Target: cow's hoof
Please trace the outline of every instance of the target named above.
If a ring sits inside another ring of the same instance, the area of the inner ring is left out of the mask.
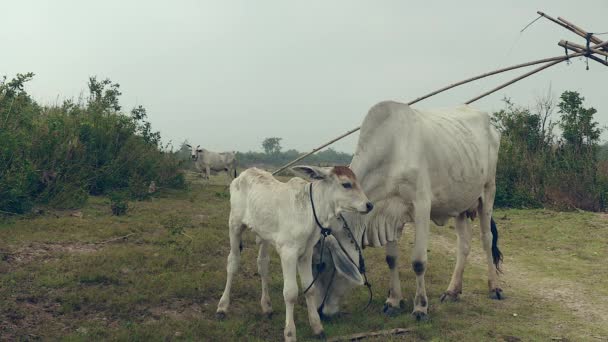
[[[217,311],[215,317],[216,315],[216,319],[220,320],[224,320],[226,317],[226,312],[221,311]]]
[[[327,338],[324,332],[325,331],[321,331],[321,332],[313,336],[315,337],[315,338],[320,340],[325,341]]]
[[[506,298],[501,288],[495,288],[490,291],[489,296],[491,299],[498,300],[503,300]]]
[[[405,306],[405,302],[401,300],[399,308],[394,306],[393,306],[388,303],[385,303],[383,307],[383,312],[386,316],[393,317],[401,314],[402,310]]]
[[[412,317],[413,315],[416,320],[417,321],[426,321],[428,320],[428,316],[427,313],[420,311],[416,310],[412,312]]]
[[[441,295],[440,300],[441,302],[448,301],[455,302],[459,300],[459,294],[451,291],[446,291]]]

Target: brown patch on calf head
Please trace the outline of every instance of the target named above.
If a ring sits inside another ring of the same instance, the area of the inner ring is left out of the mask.
[[[345,166],[336,166],[334,167],[333,167],[331,172],[337,176],[339,177],[342,176],[356,180],[356,176],[352,170],[349,167]]]

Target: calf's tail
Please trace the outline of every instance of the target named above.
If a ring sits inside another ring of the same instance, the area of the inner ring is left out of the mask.
[[[501,272],[500,265],[500,264],[503,260],[503,256],[501,252],[498,247],[498,233],[496,224],[492,216],[491,220],[491,224],[492,242],[491,248],[493,260],[493,262],[495,265],[498,272]]]

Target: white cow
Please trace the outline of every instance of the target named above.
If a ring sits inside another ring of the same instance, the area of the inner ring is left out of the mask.
[[[268,172],[255,168],[247,169],[230,184],[231,209],[229,219],[230,253],[228,257],[226,286],[217,308],[217,318],[224,318],[229,306],[231,283],[240,263],[240,253],[241,235],[247,226],[256,233],[259,245],[258,268],[262,283],[261,307],[264,314],[272,314],[272,309],[268,292],[269,270],[269,246],[274,245],[280,257],[283,272],[284,286],[283,293],[286,307],[285,340],[294,342],[296,335],[293,312],[298,293],[298,286],[296,280],[296,269],[299,273],[302,286],[306,288],[313,282],[312,267],[312,256],[314,246],[320,238],[321,226],[327,227],[331,219],[343,212],[369,212],[373,207],[361,189],[354,174],[349,168],[342,166],[327,168],[307,166],[297,166],[291,169],[298,173],[306,175],[315,181],[310,183],[296,177],[285,183],[278,181]],[[332,258],[336,269],[345,277],[358,284],[363,284],[362,277],[357,268],[339,248],[332,248]],[[305,293],[310,324],[315,335],[323,335],[323,329],[317,309],[315,285]],[[337,242],[331,234],[326,241],[331,247],[336,247]]]
[[[450,284],[440,300],[457,299],[462,290],[462,277],[466,260],[470,250],[471,234],[470,219],[478,213],[480,218],[481,240],[487,261],[489,290],[492,298],[502,299],[502,292],[497,283],[497,269],[502,256],[497,246],[498,235],[492,215],[495,192],[495,176],[500,135],[492,125],[489,116],[468,106],[433,111],[417,110],[405,104],[394,102],[382,102],[371,108],[362,125],[356,152],[350,166],[358,176],[364,191],[375,206],[374,212],[368,216],[343,215],[361,244],[372,246],[386,246],[386,261],[390,270],[389,296],[386,301],[384,311],[389,314],[398,312],[403,299],[398,272],[398,241],[405,223],[413,223],[415,230],[415,240],[412,261],[417,287],[412,314],[419,320],[427,317],[428,301],[425,288],[424,275],[426,270],[430,220],[441,226],[454,216],[458,243],[457,261]],[[340,299],[353,286],[337,278],[327,291],[331,280],[329,269],[319,279],[319,298],[327,298],[319,311],[325,315],[332,315],[338,312]],[[357,253],[352,245],[347,245],[348,252],[355,261]]]
[[[191,158],[195,163],[196,169],[201,172],[203,178],[208,179],[211,171],[218,172],[225,171],[232,178],[236,178],[237,169],[236,152],[223,152],[219,153],[210,151],[200,147],[200,145],[194,147],[190,145],[185,145],[191,148]]]

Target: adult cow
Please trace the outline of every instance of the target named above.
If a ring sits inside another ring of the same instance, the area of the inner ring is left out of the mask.
[[[190,145],[185,145],[191,148],[191,158],[195,163],[196,169],[201,172],[203,178],[208,179],[211,171],[218,172],[225,171],[232,179],[237,177],[236,165],[237,167],[236,152],[223,152],[219,153],[210,151],[200,147],[200,144],[195,148]]]
[[[468,106],[433,111],[417,110],[405,104],[394,102],[381,102],[371,108],[363,122],[356,151],[350,166],[359,178],[362,189],[376,208],[370,215],[345,214],[344,219],[356,236],[345,247],[353,260],[358,260],[356,244],[386,248],[386,261],[390,270],[389,294],[383,311],[389,314],[398,312],[403,298],[398,273],[398,244],[404,224],[412,222],[415,229],[415,240],[412,258],[412,267],[416,275],[416,290],[413,313],[418,320],[427,318],[428,306],[424,277],[427,266],[427,253],[430,219],[441,227],[454,216],[458,242],[457,260],[450,284],[441,299],[457,299],[462,290],[462,277],[471,242],[470,219],[479,214],[482,244],[487,260],[489,290],[492,298],[502,299],[502,292],[497,283],[498,266],[502,256],[497,245],[498,234],[492,216],[495,193],[495,177],[500,135],[491,124],[489,116]],[[331,269],[319,275],[319,311],[328,316],[338,313],[340,298],[355,285],[338,276],[333,279]],[[342,229],[335,234],[344,234]],[[319,255],[317,245],[316,262]]]

